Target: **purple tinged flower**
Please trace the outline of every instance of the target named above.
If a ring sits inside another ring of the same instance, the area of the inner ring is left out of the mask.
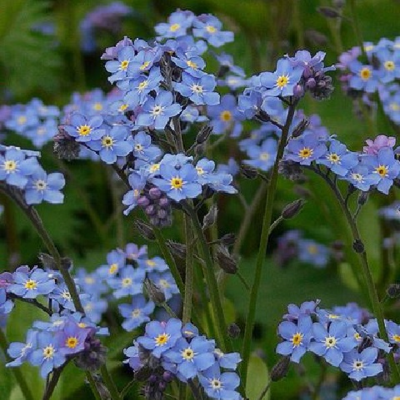
[[[10,343],[9,348],[6,350],[9,356],[14,359],[6,364],[7,367],[16,367],[21,365],[24,361],[28,360],[33,351],[36,349],[36,340],[38,332],[32,329],[28,329],[26,336],[26,343],[18,342],[14,342]]]
[[[161,164],[160,171],[161,178],[156,178],[152,179],[152,183],[161,190],[166,193],[168,197],[178,202],[187,198],[196,198],[202,191],[201,185],[197,181],[198,174],[195,168],[190,164],[182,165],[180,169],[177,169],[169,163],[167,164]]]
[[[29,178],[28,182],[25,188],[25,199],[28,205],[34,204],[38,204],[44,201],[53,204],[59,204],[63,203],[64,197],[60,190],[65,186],[65,177],[60,173],[54,173],[48,174],[40,167],[35,170],[35,171]]]
[[[175,116],[181,112],[181,106],[177,103],[173,103],[173,97],[171,93],[166,91],[160,91],[156,98],[148,97],[146,101],[143,105],[142,110],[138,116],[135,122],[138,126],[143,126],[145,127],[154,126],[155,129],[164,129],[168,122],[171,117]]]
[[[307,134],[303,134],[298,138],[292,138],[286,147],[285,160],[291,160],[297,162],[301,165],[310,165],[312,161],[313,161],[321,157],[326,153],[327,149],[325,144],[319,140],[317,136],[312,133]]]
[[[74,137],[76,141],[86,143],[97,140],[101,139],[104,134],[104,129],[100,129],[103,123],[103,118],[98,115],[92,117],[88,119],[83,115],[78,113],[73,113],[70,119],[70,123],[63,126],[63,127],[67,132],[70,136]]]
[[[150,321],[149,315],[153,313],[155,306],[154,302],[146,300],[142,294],[139,294],[132,297],[131,304],[120,304],[118,307],[121,314],[125,319],[122,324],[122,326],[125,330],[129,332],[135,329],[140,326],[144,323]]]
[[[4,287],[0,287],[0,328],[3,328],[6,324],[8,315],[12,310],[14,306],[14,304],[11,299],[7,299],[6,289]]]
[[[53,335],[49,332],[42,331],[38,333],[37,338],[37,349],[33,351],[29,358],[32,365],[36,366],[40,366],[40,372],[42,377],[46,378],[51,371],[56,368],[60,367],[66,360],[65,356],[60,352],[57,345],[57,341]]]
[[[15,282],[8,287],[7,291],[16,295],[20,297],[29,299],[33,299],[40,295],[46,295],[52,292],[56,288],[55,280],[50,277],[49,273],[39,268],[35,268],[28,272],[24,272],[17,270],[13,275],[14,281]]]
[[[351,168],[355,167],[358,163],[358,153],[348,151],[345,145],[340,142],[336,140],[332,139],[329,146],[329,149],[326,154],[322,157],[316,160],[316,164],[323,164],[331,170],[336,174],[342,177],[346,175]]]
[[[300,80],[303,72],[303,68],[299,66],[293,67],[290,61],[286,58],[281,58],[283,59],[278,60],[277,67],[276,71],[274,73],[268,72],[264,72],[260,74],[260,82],[262,86],[266,88],[265,95],[268,96],[282,96],[284,97],[293,95],[293,90]]]
[[[25,152],[17,148],[8,148],[3,156],[0,153],[0,181],[4,181],[8,184],[21,188],[25,187],[28,181],[28,177],[34,173],[40,167],[36,157],[28,157],[27,159]]]
[[[137,261],[147,258],[147,245],[139,246],[134,243],[129,243],[126,245],[125,252],[126,260]]]
[[[199,105],[214,105],[219,104],[220,100],[220,95],[213,91],[216,85],[216,82],[214,76],[209,74],[206,74],[199,78],[194,77],[186,72],[183,72],[182,77],[182,82],[176,83],[174,89],[178,92],[183,96],[188,98],[193,101],[194,104]]]
[[[143,365],[143,363],[140,356],[140,351],[139,344],[135,341],[134,341],[132,346],[129,347],[123,350],[124,353],[128,358],[123,362],[129,364],[133,371],[138,371]]]
[[[146,349],[151,351],[151,353],[154,357],[159,358],[169,349],[174,346],[178,339],[183,336],[181,335],[182,322],[174,317],[165,322],[151,321],[145,326],[145,335],[138,338],[137,342]]]
[[[147,182],[147,174],[142,171],[136,172],[138,171],[133,171],[128,177],[129,184],[132,189],[125,194],[123,198],[122,203],[128,207],[124,212],[125,215],[128,215],[137,205],[138,200],[141,196],[143,190]]]
[[[352,337],[347,337],[347,330],[348,326],[345,322],[339,321],[332,321],[327,329],[320,323],[314,323],[312,328],[314,339],[314,341],[310,343],[309,350],[320,356],[323,356],[328,363],[334,366],[338,366],[343,361],[344,353],[347,353],[356,346]]]
[[[239,386],[240,382],[239,376],[233,372],[226,372],[222,373],[217,363],[210,368],[200,374],[199,375],[199,380],[201,385],[204,389],[207,395],[213,399],[224,400],[238,400],[241,398],[239,393],[234,390]]]
[[[374,140],[368,139],[366,140],[367,146],[363,146],[363,152],[367,154],[373,154],[377,155],[380,149],[384,147],[388,147],[392,148],[394,147],[396,142],[396,138],[394,137],[389,137],[385,135],[378,135]]]
[[[129,135],[129,131],[126,126],[116,126],[111,127],[111,130],[103,131],[103,136],[98,140],[90,142],[88,145],[94,151],[98,152],[101,160],[108,164],[112,164],[116,162],[118,157],[122,157],[127,155],[131,152],[133,147],[132,142],[128,140]]]
[[[246,88],[243,93],[244,94],[238,96],[238,108],[244,115],[247,119],[251,119],[260,111],[261,107],[263,101],[261,92],[252,88]]]
[[[55,338],[59,352],[63,355],[67,356],[69,355],[78,353],[84,350],[85,346],[85,341],[90,334],[94,332],[93,328],[80,327],[78,323],[71,318],[67,322],[64,327],[55,334]]]
[[[178,339],[174,346],[163,354],[163,358],[168,362],[175,363],[177,366],[176,371],[178,375],[184,382],[195,377],[201,371],[203,371],[211,367],[215,363],[215,358],[213,352],[215,346],[215,342],[207,340],[204,336],[196,336],[189,342],[183,337]]]
[[[276,352],[281,355],[290,356],[291,361],[298,363],[307,350],[312,336],[312,321],[310,316],[306,315],[300,315],[296,323],[289,321],[284,321],[279,324],[278,331],[280,335],[284,340],[283,342],[279,343],[276,349]]]
[[[369,347],[360,352],[356,349],[349,352],[344,355],[344,359],[339,366],[341,370],[347,373],[352,380],[360,381],[365,378],[377,375],[383,371],[382,364],[376,362],[378,355],[378,349],[371,347]]]
[[[206,14],[202,14],[193,20],[193,34],[195,37],[199,37],[206,40],[210,44],[215,47],[219,47],[225,44],[234,40],[233,32],[227,31],[221,31],[222,25],[219,19],[212,15]]]
[[[315,300],[317,301],[308,301],[304,302],[298,307],[297,305],[293,304],[289,304],[287,308],[288,309],[288,313],[283,316],[283,318],[289,321],[296,321],[303,315],[314,315],[317,307],[320,302],[320,300]]]
[[[325,57],[326,53],[321,51],[317,52],[313,57],[307,50],[300,50],[296,52],[294,57],[288,57],[289,61],[291,62],[294,67],[299,66],[303,68],[303,74],[304,78],[308,78],[315,72],[323,70],[324,72],[327,71],[335,70],[334,66],[326,68],[325,69],[323,61]]]
[[[328,262],[330,254],[329,249],[325,246],[314,241],[310,239],[300,239],[298,243],[298,257],[300,261],[311,264],[317,267],[322,268],[326,266]]]

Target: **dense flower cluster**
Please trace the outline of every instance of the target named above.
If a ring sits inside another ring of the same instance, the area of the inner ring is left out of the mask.
[[[360,308],[356,303],[350,303],[342,307],[337,306],[329,310],[318,307],[319,301],[304,302],[300,307],[292,304],[288,306],[288,313],[284,315],[284,321],[278,326],[278,332],[283,341],[278,345],[276,350],[278,354],[289,356],[291,361],[298,363],[306,352],[311,352],[325,359],[327,363],[339,368],[348,375],[350,379],[357,381],[382,373],[387,362],[385,356],[388,352],[394,352],[395,356],[399,354],[400,332],[400,325],[392,321],[386,320],[385,325],[389,340],[389,344],[379,337],[378,321],[372,317],[367,310]]]
[[[391,388],[384,387],[380,386],[375,386],[358,390],[354,390],[349,392],[342,400],[357,400],[362,399],[362,400],[366,399],[371,400],[392,400],[397,398],[400,394],[400,385],[396,385],[395,387]]]
[[[241,360],[238,353],[224,353],[216,347],[214,340],[207,339],[204,335],[200,335],[198,329],[190,323],[183,325],[181,321],[175,318],[171,318],[166,322],[151,321],[146,326],[144,335],[139,337],[134,341],[134,345],[124,350],[125,355],[129,358],[126,361],[133,370],[136,376],[140,376],[141,371],[148,369],[150,375],[145,392],[146,398],[151,399],[163,398],[159,396],[165,389],[168,382],[175,378],[182,382],[191,381],[199,385],[210,399],[226,399],[239,400],[242,396],[235,390],[240,384],[239,376],[234,372]],[[168,376],[167,380],[160,378]]]
[[[393,122],[398,125],[400,122],[400,99],[398,79],[400,76],[400,36],[392,40],[383,38],[376,44],[369,42],[365,42],[363,48],[355,47],[341,55],[338,66],[343,72],[341,79],[344,90],[350,95],[355,95],[362,96],[367,105],[371,105],[372,100],[371,95],[377,92],[383,105],[384,111]]]
[[[0,145],[0,183],[4,188],[5,191],[14,190],[14,194],[22,196],[27,205],[38,204],[44,201],[54,204],[58,204],[63,202],[64,196],[60,190],[64,187],[65,183],[64,176],[60,173],[55,173],[47,174],[38,162],[39,152],[24,150],[17,147]]]

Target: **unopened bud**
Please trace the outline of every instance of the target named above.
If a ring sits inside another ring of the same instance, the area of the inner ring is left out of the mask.
[[[204,125],[199,132],[196,137],[196,143],[201,144],[205,143],[208,139],[213,130],[212,126],[208,125]]]
[[[237,262],[235,258],[231,255],[226,247],[219,245],[216,251],[216,255],[217,261],[222,270],[229,274],[235,274],[237,271]]]
[[[302,119],[299,123],[294,129],[292,135],[292,137],[299,137],[309,125],[309,121],[306,119]]]
[[[50,255],[46,253],[39,253],[38,257],[43,266],[43,268],[53,270],[58,270],[58,267],[53,257]],[[69,270],[72,266],[72,260],[68,257],[62,257],[60,260],[60,268],[61,268],[65,270]]]
[[[288,372],[290,364],[290,357],[286,356],[286,357],[281,358],[275,365],[272,369],[270,375],[271,381],[275,382],[280,380],[286,376]]]
[[[258,174],[258,170],[250,166],[243,164],[241,164],[240,167],[240,172],[245,178],[249,179],[253,179],[257,178]]]
[[[216,204],[213,204],[210,208],[207,214],[204,216],[203,221],[203,225],[202,229],[204,230],[214,225],[217,219],[218,213],[218,208]]]
[[[185,259],[186,257],[186,247],[184,244],[178,243],[167,239],[166,244],[168,248],[174,256],[176,256],[181,259]]]
[[[234,233],[230,233],[223,235],[219,240],[219,242],[224,246],[228,247],[234,244],[236,240],[236,235]]]
[[[145,288],[149,298],[157,305],[162,305],[166,300],[164,293],[160,290],[160,288],[156,286],[153,282],[148,279],[146,279],[144,283]]]
[[[134,223],[136,229],[140,234],[140,235],[148,240],[155,240],[155,236],[152,228],[141,220],[136,220]]]
[[[285,206],[282,212],[282,217],[285,219],[290,219],[294,217],[300,212],[303,207],[304,203],[304,199],[298,199]]]
[[[340,18],[341,16],[341,15],[338,11],[333,8],[329,7],[318,7],[317,10],[319,13],[328,18]]]
[[[400,284],[390,284],[386,292],[388,296],[389,297],[394,299],[400,297]]]
[[[367,201],[369,196],[368,192],[361,192],[359,196],[358,197],[357,201],[359,205],[364,205]]]
[[[310,30],[306,30],[305,35],[306,38],[312,43],[317,46],[323,46],[327,44],[328,42],[328,38],[323,34],[313,29],[308,29]]]
[[[301,84],[296,84],[293,90],[293,93],[294,97],[299,98],[301,98],[304,94],[304,89],[302,85]]]
[[[364,245],[361,240],[358,239],[353,242],[353,248],[355,252],[359,253],[363,253],[365,249],[364,246]]]
[[[241,331],[239,327],[236,323],[231,323],[228,327],[228,336],[233,339],[239,338]]]

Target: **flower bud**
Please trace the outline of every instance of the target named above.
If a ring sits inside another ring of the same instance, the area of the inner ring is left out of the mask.
[[[333,8],[329,7],[318,7],[317,10],[318,12],[327,18],[340,18],[341,16],[341,15],[338,11]]]
[[[363,253],[365,250],[364,245],[361,240],[358,239],[353,242],[353,248],[355,252],[359,253]]]
[[[300,212],[303,207],[304,203],[304,199],[298,199],[285,206],[282,212],[282,217],[285,219],[290,219],[294,217]]]
[[[162,193],[161,193],[160,189],[156,187],[153,187],[149,189],[149,195],[150,199],[154,200],[160,198]]]
[[[258,173],[257,169],[247,165],[243,164],[241,164],[240,167],[240,172],[245,178],[249,179],[253,179],[257,178],[258,174]]]
[[[219,245],[216,251],[216,255],[217,261],[222,270],[229,274],[235,274],[237,271],[237,262],[235,258],[230,254],[227,248],[221,245]]]
[[[224,246],[228,247],[234,244],[236,240],[236,235],[234,233],[230,233],[223,235],[219,240],[219,242]]]
[[[392,298],[392,299],[400,297],[400,284],[390,284],[386,291],[388,297]]]
[[[212,126],[208,125],[204,125],[199,132],[196,137],[196,142],[197,144],[201,144],[205,143],[208,139],[213,130]]]
[[[140,234],[142,236],[148,240],[155,240],[155,236],[152,228],[141,220],[136,220],[134,223],[136,229]]]
[[[305,119],[302,119],[294,129],[292,135],[292,137],[299,137],[309,125],[309,120]]]
[[[183,244],[175,242],[171,240],[167,240],[166,243],[167,246],[173,255],[174,255],[181,259],[185,259],[186,257],[186,246]]]
[[[216,204],[213,204],[210,208],[208,212],[204,217],[203,220],[203,224],[202,229],[204,230],[210,227],[215,224],[218,214],[218,208]]]
[[[147,293],[149,297],[156,305],[160,305],[164,303],[166,299],[164,294],[153,282],[148,279],[146,279],[144,283],[145,288]]]
[[[228,336],[233,339],[239,338],[241,331],[238,325],[234,323],[231,323],[228,327]]]
[[[286,376],[288,372],[290,364],[290,357],[286,356],[287,357],[282,357],[275,365],[272,369],[270,375],[271,381],[275,382],[278,381]]]

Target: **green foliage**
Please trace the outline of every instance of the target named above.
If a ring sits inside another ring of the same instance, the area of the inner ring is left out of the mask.
[[[58,85],[57,69],[60,65],[60,59],[56,52],[52,51],[56,46],[53,38],[40,32],[40,26],[50,22],[48,8],[49,2],[42,0],[0,0],[0,49],[0,65],[4,81],[7,81],[7,89],[18,99],[27,99],[31,96],[39,96],[51,91],[56,92]],[[7,93],[3,92],[3,98]]]

